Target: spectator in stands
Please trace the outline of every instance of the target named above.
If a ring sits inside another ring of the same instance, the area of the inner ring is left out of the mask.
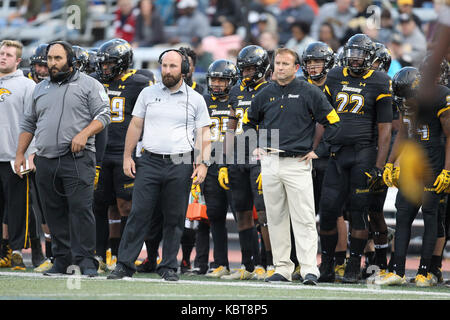
[[[196,71],[199,72],[207,72],[209,66],[214,60],[213,56],[210,52],[205,50],[201,40],[196,40],[198,41],[194,41],[192,45],[193,49],[197,56]]]
[[[115,37],[123,39],[131,43],[133,42],[135,35],[136,21],[136,17],[138,12],[137,8],[133,8],[133,0],[118,0],[117,4],[119,9],[116,12],[116,17],[114,21],[113,26],[115,29]]]
[[[300,57],[303,53],[304,49],[311,43],[315,41],[314,39],[309,36],[310,29],[310,25],[306,22],[300,21],[295,21],[291,26],[291,32],[292,36],[285,45],[285,47],[293,50],[297,52]]]
[[[180,12],[181,16],[177,19],[176,24],[176,36],[173,37],[168,41],[173,44],[178,43],[186,43],[190,44],[199,39],[201,39],[210,34],[210,28],[209,21],[206,15],[199,10],[198,9],[198,0],[180,0],[177,5],[177,7]]]
[[[303,22],[309,25],[313,24],[314,17],[315,17],[313,9],[306,3],[306,0],[290,0],[290,6],[281,12],[278,18],[278,23],[280,38],[280,44],[284,44],[290,39],[291,35],[292,28],[291,27],[294,22]]]
[[[417,26],[413,16],[405,13],[404,13],[399,16],[400,31],[402,36],[403,50],[403,57],[406,55],[410,56],[411,63],[413,67],[418,67],[424,57],[426,53],[427,47],[426,39],[423,33]]]
[[[394,60],[394,57],[400,63],[401,67],[411,66],[411,57],[408,55],[404,55],[403,52],[404,51],[403,46],[403,40],[401,35],[397,33],[393,33],[391,38],[387,46],[391,53],[392,60]]]
[[[232,19],[238,22],[242,22],[241,5],[242,5],[240,0],[209,0],[209,6],[206,11],[206,12],[210,18],[210,26],[222,26],[223,21]]]
[[[164,25],[159,15],[159,13],[151,0],[141,0],[138,5],[139,13],[136,18],[136,25],[134,42],[132,44],[133,47],[147,47],[162,43],[165,41],[164,29]]]
[[[394,23],[390,10],[386,8],[382,10],[380,18],[380,29],[378,34],[378,38],[379,42],[384,44],[388,43],[393,33],[394,29]]]
[[[224,18],[222,25],[222,37],[211,36],[207,36],[202,40],[202,44],[204,48],[208,48],[208,50],[213,56],[214,60],[224,59],[228,59],[228,54],[230,50],[234,51],[235,50],[239,51],[242,47],[243,38],[236,33],[237,29],[237,25],[232,18]]]
[[[267,51],[276,50],[279,46],[279,38],[277,33],[268,31],[264,31],[260,36],[258,40],[258,44]]]
[[[367,8],[374,2],[371,0],[354,0],[353,5],[356,11],[356,15],[347,23],[348,28],[344,36],[341,40],[342,43],[347,42],[348,39],[354,35],[359,33],[363,33],[363,29],[368,26],[368,18],[372,16],[375,13]]]
[[[337,39],[341,40],[345,34],[347,27],[347,23],[356,15],[356,10],[350,6],[352,0],[336,0],[333,2],[324,4],[320,9],[318,14],[315,19],[311,28],[311,37],[318,40],[320,26],[325,22],[329,23],[333,26]]]
[[[34,20],[41,11],[44,3],[43,0],[20,0],[17,5],[17,10],[8,16],[8,23],[12,26],[19,26],[25,24],[26,22]],[[47,11],[51,8],[46,5]]]
[[[337,51],[341,45],[340,44],[335,35],[334,29],[332,25],[328,22],[324,22],[320,27],[319,32],[319,38],[318,40],[323,42],[327,44],[332,48],[334,52],[338,52]]]
[[[417,26],[418,26],[420,30],[422,26],[422,22],[421,20],[418,16],[414,14],[412,10],[414,6],[414,0],[397,0],[397,4],[399,16],[399,18],[402,13],[405,13],[411,15]],[[397,24],[401,21],[397,20]]]

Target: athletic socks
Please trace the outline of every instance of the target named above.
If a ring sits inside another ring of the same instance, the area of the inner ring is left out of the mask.
[[[367,239],[361,239],[350,236],[350,257],[357,257],[361,258],[364,252],[364,249],[366,245],[367,241]]]
[[[330,257],[334,257],[335,251],[336,246],[338,241],[338,234],[337,232],[335,233],[330,235],[320,234],[321,249],[322,255],[325,255]]]
[[[336,251],[334,255],[335,259],[335,264],[338,265],[343,265],[345,263],[346,255],[346,251]]]
[[[255,227],[250,228],[245,230],[239,231],[239,240],[241,249],[242,259],[242,264],[244,264],[247,271],[252,272],[253,272],[255,266],[254,261],[254,233],[255,232],[256,232],[256,231]]]

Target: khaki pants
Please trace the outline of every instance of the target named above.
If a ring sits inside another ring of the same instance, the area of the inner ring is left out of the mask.
[[[316,226],[314,203],[313,185],[311,172],[313,163],[304,161],[299,162],[298,158],[286,158],[270,155],[261,160],[263,194],[266,210],[269,233],[272,249],[273,259],[276,270],[275,272],[280,274],[291,281],[294,265],[290,258],[291,247],[290,222],[294,233],[297,258],[300,264],[302,277],[309,273],[319,276],[317,265],[318,236]]]

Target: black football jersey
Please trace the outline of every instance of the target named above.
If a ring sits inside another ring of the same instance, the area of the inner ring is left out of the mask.
[[[133,69],[128,71],[121,79],[108,83],[102,83],[105,87],[110,100],[111,116],[111,122],[107,128],[108,132],[108,140],[105,153],[115,155],[122,155],[124,150],[125,140],[127,129],[132,117],[132,112],[137,99],[141,91],[146,87],[154,83],[153,81],[141,74],[137,74],[137,70]]]
[[[426,114],[416,115],[410,108],[406,107],[402,114],[403,118],[403,123],[406,125],[409,138],[415,139],[417,141],[424,147],[428,156],[432,163],[433,167],[439,166],[438,170],[442,169],[445,157],[445,143],[442,138],[443,132],[440,120],[441,114],[450,109],[450,89],[444,86],[439,85],[434,101],[425,101],[420,104],[421,110],[426,110]]]
[[[230,91],[230,106],[235,110],[235,115],[238,119],[238,122],[235,134],[238,135],[242,133],[249,128],[254,128],[256,127],[244,119],[248,108],[249,108],[254,97],[259,92],[270,83],[266,81],[264,81],[259,84],[253,87],[246,87],[239,85],[234,85]]]
[[[212,143],[223,142],[226,131],[228,127],[229,118],[230,114],[230,107],[229,100],[223,101],[219,101],[219,99],[213,96],[209,95],[205,95],[204,98],[205,99],[210,117],[212,123],[210,127],[211,129],[211,139]]]
[[[328,73],[324,92],[340,117],[341,125],[341,129],[336,143],[340,145],[353,145],[357,143],[363,145],[376,144],[377,129],[377,123],[392,122],[393,117],[392,112],[392,106],[391,81],[388,75],[379,71],[370,70],[364,76],[358,77],[352,77],[346,67],[335,67]]]

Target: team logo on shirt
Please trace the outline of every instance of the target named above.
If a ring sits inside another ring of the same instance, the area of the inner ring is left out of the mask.
[[[0,88],[0,102],[6,101],[5,100],[6,96],[12,95],[11,94],[11,93],[8,89],[4,88]]]

